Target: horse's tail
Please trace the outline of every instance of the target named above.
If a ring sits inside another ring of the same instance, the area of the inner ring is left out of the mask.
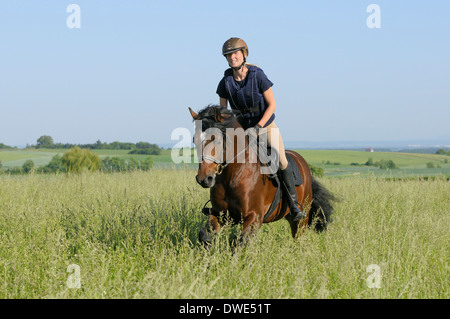
[[[326,230],[328,224],[332,221],[331,216],[334,212],[334,209],[332,205],[332,202],[337,200],[335,196],[312,176],[312,194],[313,199],[312,201],[309,215],[308,226],[319,232]]]

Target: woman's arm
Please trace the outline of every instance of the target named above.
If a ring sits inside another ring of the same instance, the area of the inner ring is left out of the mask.
[[[220,97],[220,106],[227,108],[228,100],[224,98]]]
[[[264,126],[273,114],[275,111],[276,107],[276,103],[275,101],[273,91],[271,86],[270,88],[266,90],[263,94],[263,96],[268,106],[263,116],[259,122],[258,123],[261,127],[265,127]]]

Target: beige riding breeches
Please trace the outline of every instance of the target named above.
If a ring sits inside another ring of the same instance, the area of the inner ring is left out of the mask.
[[[286,157],[284,145],[281,134],[278,127],[276,126],[275,122],[272,122],[271,124],[260,130],[258,135],[264,134],[267,133],[267,143],[274,149],[278,152],[279,156],[279,166],[281,170],[282,170],[286,169],[288,165],[288,161]]]

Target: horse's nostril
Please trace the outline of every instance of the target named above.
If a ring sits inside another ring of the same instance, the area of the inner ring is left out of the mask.
[[[214,176],[207,176],[203,179],[200,178],[199,175],[195,175],[197,176],[195,177],[197,182],[198,183],[205,188],[208,187],[212,187],[212,186],[214,183]]]

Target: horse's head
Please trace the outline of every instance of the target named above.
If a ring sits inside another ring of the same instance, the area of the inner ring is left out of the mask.
[[[216,177],[222,173],[224,159],[226,140],[226,135],[225,130],[236,123],[235,118],[230,110],[224,107],[210,105],[196,113],[190,108],[189,109],[192,117],[195,122],[195,131],[193,140],[199,161],[199,166],[198,173],[196,177],[197,182],[204,188],[210,188],[214,186],[216,181]]]

